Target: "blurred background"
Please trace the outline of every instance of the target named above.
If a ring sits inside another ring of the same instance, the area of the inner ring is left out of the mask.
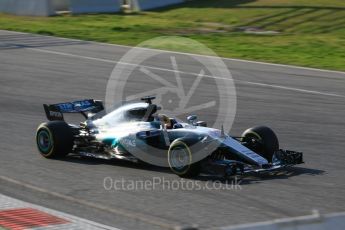
[[[345,54],[345,2],[341,0],[278,0],[160,0],[63,0],[0,0],[0,25],[0,29],[13,30],[87,40],[135,46],[141,42],[154,37],[166,35],[176,35],[188,37],[201,42],[208,46],[221,56],[305,66],[328,69],[345,70],[344,62]],[[166,44],[157,44],[157,48],[175,50],[177,49]]]

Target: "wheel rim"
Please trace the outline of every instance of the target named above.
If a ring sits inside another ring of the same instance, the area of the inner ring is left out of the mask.
[[[171,150],[170,156],[169,158],[171,167],[178,172],[182,172],[186,170],[187,167],[188,169],[190,162],[190,155],[189,151],[185,148],[181,146],[178,146]]]
[[[49,152],[52,146],[52,142],[51,137],[48,131],[44,130],[40,130],[38,133],[37,138],[37,145],[40,151],[45,154]]]
[[[248,142],[254,147],[256,151],[260,151],[262,147],[261,144],[262,146],[261,142],[261,138],[260,138],[256,135],[250,133],[245,136],[245,141]]]

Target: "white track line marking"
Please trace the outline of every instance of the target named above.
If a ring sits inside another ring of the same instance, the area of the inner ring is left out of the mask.
[[[239,82],[247,84],[255,85],[259,86],[275,88],[287,90],[299,92],[313,94],[321,95],[326,96],[337,97],[341,97],[345,98],[345,95],[341,95],[332,93],[329,93],[317,91],[303,89],[290,87],[283,86],[279,85],[275,85],[262,83],[253,82],[238,80],[234,80],[237,82]]]
[[[59,39],[73,41],[83,42],[87,42],[92,44],[109,46],[116,47],[121,47],[130,49],[134,48],[146,50],[159,52],[163,52],[175,54],[189,55],[194,56],[213,58],[219,58],[213,56],[197,54],[183,52],[164,50],[152,48],[138,47],[136,47],[125,45],[114,44],[99,42],[83,40],[68,38],[53,36],[45,35],[41,35],[29,33],[13,31],[4,30],[0,30],[9,33],[28,35],[40,36],[42,37]],[[284,64],[271,63],[258,61],[246,60],[242,59],[230,58],[221,57],[221,59],[230,61],[234,61],[246,63],[250,63],[264,65],[274,66],[281,67],[298,69],[303,70],[307,70],[319,72],[331,73],[335,73],[345,75],[345,72],[333,70],[328,70],[316,68],[307,67],[290,65]]]
[[[104,211],[132,219],[140,221],[167,229],[176,229],[176,226],[166,223],[166,222],[155,217],[151,217],[145,216],[139,213],[133,213],[128,211],[117,209],[115,209],[98,204],[76,198],[59,193],[50,191],[49,190],[32,185],[4,176],[0,176],[0,180],[6,181],[6,182],[18,185],[28,189],[46,194],[68,201],[78,204]]]
[[[39,52],[58,55],[77,58],[102,62],[115,64],[119,64],[135,66],[143,67],[144,68],[157,70],[176,73],[176,72],[180,73],[194,76],[198,77],[200,75],[192,72],[188,72],[170,69],[151,66],[143,65],[138,65],[136,64],[117,61],[112,60],[79,55],[68,53],[48,50],[36,48],[26,48],[26,49],[34,51]],[[235,81],[236,82],[244,84],[255,85],[263,87],[267,87],[281,89],[285,90],[298,92],[311,94],[318,95],[333,97],[338,97],[345,98],[345,95],[342,95],[333,93],[318,91],[309,90],[300,88],[297,88],[279,85],[262,83],[256,82],[247,81],[231,79],[220,77],[208,75],[204,75],[204,77],[216,79],[231,80]]]

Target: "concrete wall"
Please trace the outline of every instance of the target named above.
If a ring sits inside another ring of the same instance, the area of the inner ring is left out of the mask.
[[[137,1],[139,9],[142,10],[147,10],[162,7],[175,4],[182,3],[185,1],[183,0],[135,0],[133,1]]]
[[[69,9],[70,4],[70,0],[50,0],[52,4],[54,10],[57,11],[68,11]]]
[[[54,11],[51,3],[50,0],[0,0],[0,12],[1,12],[18,15],[22,15],[43,16],[47,16],[54,15],[56,11]]]
[[[122,0],[70,0],[70,9],[72,14],[93,13],[106,13],[117,12],[121,11],[121,6]]]
[[[0,12],[8,13],[18,15],[46,16],[54,15],[56,11],[65,11],[70,10],[72,14],[93,13],[104,13],[121,12],[121,6],[124,1],[122,0],[0,0]],[[135,5],[135,10],[147,10],[184,2],[184,0],[131,0],[132,5]]]

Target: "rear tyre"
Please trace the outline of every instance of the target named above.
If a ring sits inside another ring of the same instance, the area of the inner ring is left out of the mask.
[[[170,169],[178,176],[186,178],[195,177],[199,175],[201,170],[200,162],[198,162],[192,163],[192,154],[191,150],[187,144],[181,140],[175,140],[170,146],[169,150],[168,151],[168,161]]]
[[[46,123],[42,123],[38,128],[36,134],[36,143],[39,151],[42,156],[46,158],[61,158],[65,156],[72,151],[74,141],[73,134],[71,129],[67,123],[63,121],[51,121]]]
[[[244,142],[248,143],[248,147],[252,150],[258,153],[270,162],[272,162],[272,160],[274,152],[278,151],[279,149],[279,142],[277,137],[273,130],[265,126],[258,126],[247,129],[242,135],[243,139]]]

